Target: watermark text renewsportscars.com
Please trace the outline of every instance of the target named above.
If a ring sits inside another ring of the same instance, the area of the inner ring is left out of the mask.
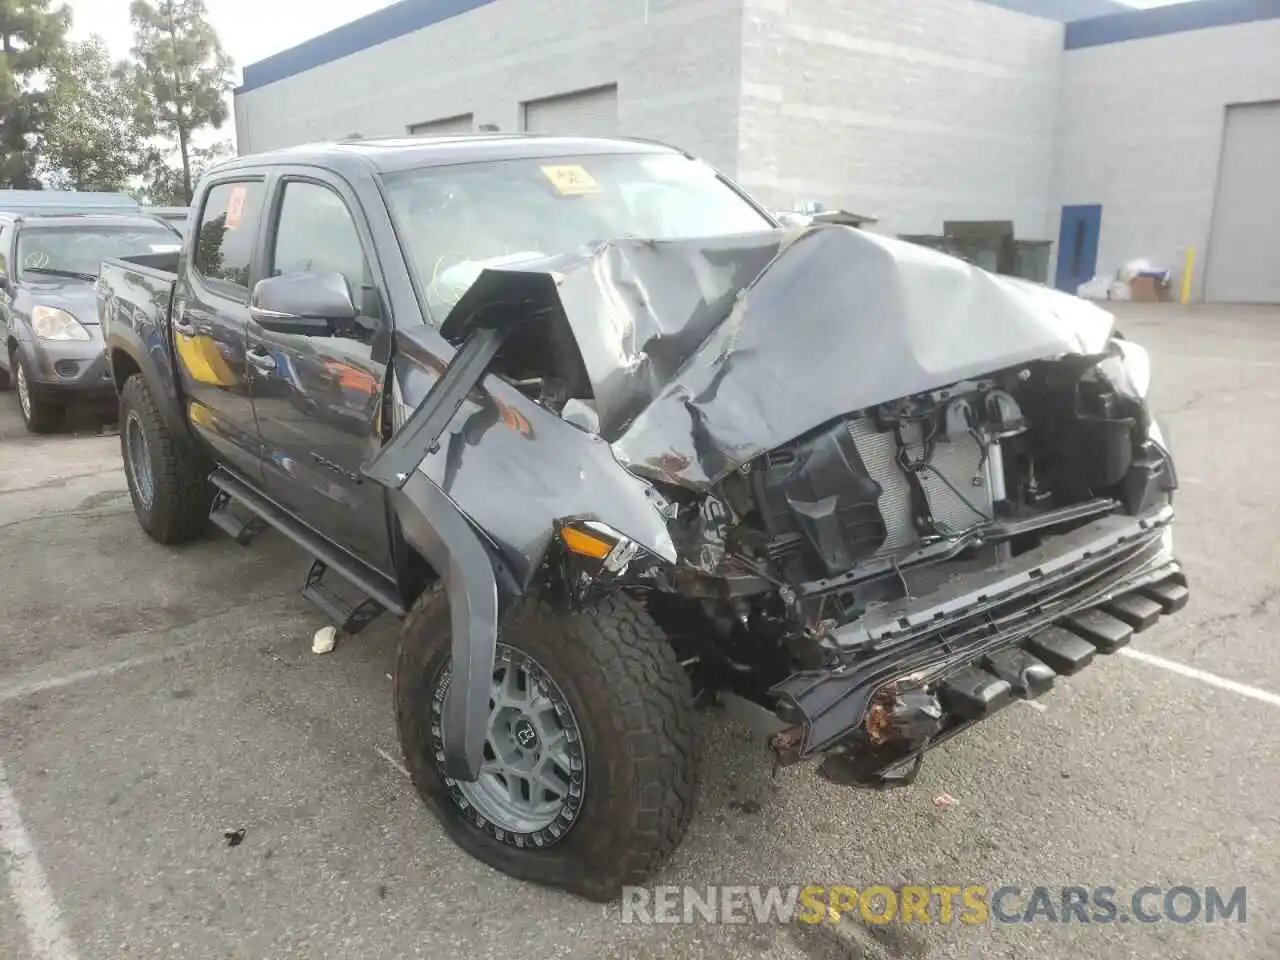
[[[1247,887],[1174,885],[1166,887],[1149,885],[1126,889],[1109,886],[1031,886],[970,884],[966,885],[874,885],[859,887],[838,885],[770,886],[754,885],[625,887],[622,896],[621,922],[631,924],[730,923],[832,923],[847,913],[867,923],[961,924],[965,925],[1053,923],[1090,925],[1176,923],[1245,923],[1247,918]]]

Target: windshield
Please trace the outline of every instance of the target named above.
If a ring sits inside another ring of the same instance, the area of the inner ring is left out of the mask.
[[[17,263],[22,271],[38,275],[97,278],[103,259],[172,251],[180,248],[181,238],[173,231],[157,224],[156,226],[120,226],[24,228],[18,237]]]
[[[645,154],[509,160],[421,169],[385,176],[386,190],[410,257],[427,292],[429,313],[440,321],[484,267],[569,252],[595,242],[626,237],[675,240],[751,233],[773,228],[771,222],[705,164],[677,154]]]

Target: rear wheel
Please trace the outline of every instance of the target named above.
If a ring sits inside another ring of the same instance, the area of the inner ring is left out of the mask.
[[[14,372],[15,393],[25,426],[29,432],[42,434],[56,431],[63,421],[63,408],[59,405],[47,402],[35,395],[32,378],[25,359],[20,352],[15,350],[11,355],[11,368]]]
[[[197,539],[207,529],[213,489],[207,478],[210,468],[198,453],[172,436],[141,374],[135,374],[126,381],[120,400],[119,429],[122,455],[131,498],[141,526],[153,539],[165,544],[177,544]]]
[[[405,622],[396,674],[396,712],[406,762],[416,787],[455,841],[475,858],[520,879],[558,886],[595,900],[615,899],[624,885],[641,883],[653,874],[678,846],[690,822],[696,797],[698,765],[694,709],[687,679],[665,636],[636,602],[618,594],[576,611],[560,611],[532,601],[522,602],[503,621],[492,684],[482,774],[475,784],[454,780],[443,775],[443,748],[450,735],[442,710],[451,680],[449,609],[444,591],[432,591],[418,603]]]

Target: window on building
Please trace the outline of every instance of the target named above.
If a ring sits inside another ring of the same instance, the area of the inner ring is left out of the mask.
[[[235,182],[215,185],[208,192],[201,217],[194,261],[195,270],[203,278],[223,288],[230,295],[247,300],[250,286],[250,271],[265,189],[261,182]]]

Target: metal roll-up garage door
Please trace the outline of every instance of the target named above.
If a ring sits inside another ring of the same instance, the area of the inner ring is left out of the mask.
[[[603,136],[615,136],[618,130],[617,113],[617,86],[607,86],[528,102],[524,103],[524,128],[527,132],[558,135]]]
[[[1280,303],[1280,175],[1276,164],[1280,154],[1280,101],[1228,106],[1211,237],[1206,265],[1205,300],[1212,302],[1257,303]]]
[[[411,135],[435,136],[468,134],[473,132],[473,115],[469,113],[414,124],[409,126],[408,130]]]

